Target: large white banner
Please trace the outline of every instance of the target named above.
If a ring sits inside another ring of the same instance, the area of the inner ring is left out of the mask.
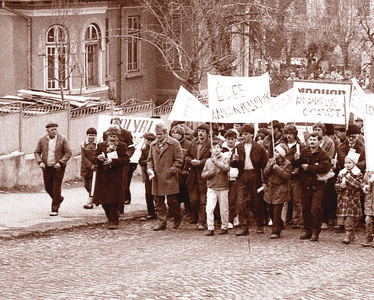
[[[366,171],[374,171],[374,94],[366,94],[364,100],[365,98],[364,105],[364,132],[365,144],[366,164]]]
[[[349,116],[349,107],[351,91],[351,84],[347,83],[328,83],[305,81],[294,81],[294,87],[295,105],[294,112],[296,121],[309,122],[317,122],[337,124],[346,124],[346,115]]]
[[[267,107],[267,111],[264,112],[269,119],[269,120],[276,120],[287,123],[290,122],[296,122],[297,117],[295,111],[295,100],[294,91],[295,90],[291,89],[281,94],[276,97],[272,97],[270,103]]]
[[[135,152],[131,158],[130,161],[137,164],[141,154],[141,148],[145,142],[143,137],[144,133],[151,132],[155,133],[155,125],[164,121],[161,119],[126,116],[110,116],[100,115],[99,118],[97,130],[98,132],[98,138],[102,139],[103,134],[110,126],[111,120],[114,118],[121,118],[121,127],[131,132],[135,148]]]
[[[211,113],[209,109],[205,106],[194,96],[184,88],[181,86],[178,93],[171,112],[169,116],[168,120],[179,121],[204,122],[211,122]]]
[[[208,73],[208,89],[209,107],[212,112],[212,121],[215,122],[227,123],[244,122],[242,123],[268,121],[268,117],[262,113],[259,113],[261,108],[267,106],[270,102],[269,74],[266,73],[260,76],[252,77],[238,77],[214,75]]]

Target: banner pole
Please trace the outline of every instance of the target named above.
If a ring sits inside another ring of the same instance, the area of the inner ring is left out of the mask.
[[[273,123],[273,119],[271,122],[271,126],[272,138],[272,142],[273,156],[274,156],[275,145],[274,136]]]

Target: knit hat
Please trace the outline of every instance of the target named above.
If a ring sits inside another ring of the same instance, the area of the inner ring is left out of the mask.
[[[350,124],[352,125],[349,125],[348,130],[347,128],[346,135],[347,137],[352,134],[360,134],[360,130],[358,126],[354,124]]]
[[[286,157],[285,156],[287,152],[287,146],[284,144],[278,144],[275,148],[282,157]]]
[[[346,157],[344,158],[346,159],[348,159],[353,160],[351,161],[355,163],[353,164],[357,164],[359,160],[360,156],[360,154],[355,152],[357,151],[354,149],[350,149]]]

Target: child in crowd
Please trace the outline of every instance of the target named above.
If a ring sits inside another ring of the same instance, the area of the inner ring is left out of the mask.
[[[228,229],[233,229],[235,217],[236,219],[235,225],[238,226],[239,224],[238,219],[236,216],[236,191],[237,189],[236,180],[238,176],[238,169],[230,167],[229,172],[229,210],[228,225]],[[230,159],[235,152],[235,146],[240,143],[237,140],[238,134],[237,130],[230,129],[224,134],[225,141],[222,145],[222,152]]]
[[[230,166],[229,165],[229,159],[226,155],[222,155],[222,146],[219,140],[215,139],[212,143],[212,156],[206,162],[201,177],[207,179],[207,201],[206,208],[208,232],[207,232],[206,236],[210,236],[214,235],[214,212],[218,199],[221,219],[221,231],[219,234],[228,234],[228,203],[229,185],[228,174]]]
[[[369,247],[373,246],[372,241],[373,243],[374,223],[374,172],[370,171],[366,171],[364,178],[364,181],[363,190],[365,194],[365,200],[364,204],[365,208],[364,214],[365,212],[366,239],[361,245],[364,247]]]
[[[356,165],[359,159],[360,155],[351,149],[345,158],[344,168],[339,172],[335,186],[337,194],[337,210],[336,215],[339,220],[344,220],[344,225],[346,232],[345,237],[342,242],[346,244],[350,244],[354,238],[354,232],[361,217],[362,213],[360,198],[361,192],[361,185],[363,181],[363,176],[360,169]]]
[[[268,206],[269,213],[272,220],[273,221],[271,239],[275,239],[280,238],[281,231],[284,229],[284,225],[281,216],[283,205],[286,202],[290,200],[290,189],[288,180],[291,178],[292,166],[289,160],[285,158],[287,151],[287,146],[284,144],[278,144],[274,149],[274,157],[269,159],[263,173],[265,182],[264,189],[264,199]]]
[[[154,198],[152,194],[152,182],[147,174],[147,160],[149,153],[150,149],[150,145],[156,138],[155,134],[148,132],[143,135],[143,137],[145,141],[144,145],[141,150],[141,155],[138,162],[141,167],[141,169],[144,185],[145,183],[145,194],[147,209],[147,216],[140,219],[142,221],[144,221],[157,218],[156,217],[156,215],[154,202]]]
[[[81,175],[84,179],[84,186],[89,195],[87,203],[83,207],[86,209],[92,209],[93,207],[91,192],[92,186],[93,172],[97,170],[97,165],[93,164],[93,160],[97,147],[97,143],[96,139],[97,137],[97,133],[96,129],[91,127],[87,129],[86,134],[86,140],[81,143]]]

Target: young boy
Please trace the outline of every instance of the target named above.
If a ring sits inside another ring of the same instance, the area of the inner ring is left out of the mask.
[[[87,135],[86,140],[82,142],[81,147],[81,175],[84,179],[84,186],[89,195],[87,203],[83,207],[86,209],[93,209],[92,198],[91,194],[92,184],[93,172],[97,170],[97,166],[92,163],[96,151],[97,145],[96,139],[97,135],[96,129],[91,127],[91,128],[87,129],[86,134]]]
[[[221,223],[221,230],[220,234],[228,234],[228,201],[229,185],[228,174],[230,166],[229,165],[229,158],[222,154],[222,147],[219,140],[215,139],[212,143],[212,156],[206,162],[202,174],[202,178],[207,178],[207,202],[206,206],[207,220],[208,231],[206,236],[210,236],[214,235],[214,210],[218,200],[220,209]]]
[[[142,174],[144,185],[145,183],[145,196],[146,200],[147,210],[148,213],[146,217],[143,217],[139,220],[144,221],[154,219],[156,218],[156,215],[154,202],[154,198],[152,194],[152,182],[149,178],[146,171],[147,167],[147,160],[149,153],[150,148],[150,144],[156,139],[156,136],[152,133],[148,132],[143,135],[144,141],[145,139],[145,143],[141,151],[141,155],[138,162],[141,167]]]
[[[374,220],[374,172],[372,171],[367,171],[365,174],[364,178],[363,191],[365,194],[365,200],[364,204],[365,210],[364,212],[366,217],[365,216],[366,237],[365,241],[361,244],[364,247],[371,247],[373,246]]]

